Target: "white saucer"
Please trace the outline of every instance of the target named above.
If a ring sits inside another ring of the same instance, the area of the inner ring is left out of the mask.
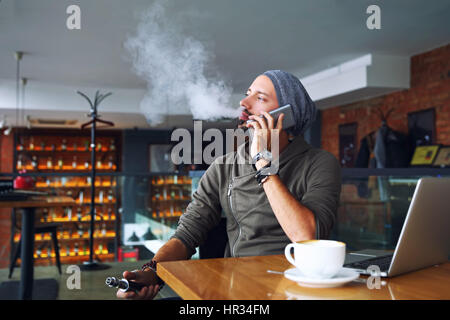
[[[326,279],[318,279],[310,278],[304,275],[296,268],[291,268],[284,272],[285,277],[291,280],[297,282],[301,286],[305,287],[320,288],[329,288],[338,287],[343,285],[358,278],[360,274],[352,269],[346,268],[342,268],[334,277]]]

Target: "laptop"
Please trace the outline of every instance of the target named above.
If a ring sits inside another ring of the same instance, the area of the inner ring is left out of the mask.
[[[344,267],[353,269],[361,274],[372,275],[370,266],[379,266],[380,277],[391,277],[442,263],[448,261],[450,250],[450,178],[427,178],[419,179],[398,241],[394,252],[379,250],[364,250],[350,253],[346,255]]]

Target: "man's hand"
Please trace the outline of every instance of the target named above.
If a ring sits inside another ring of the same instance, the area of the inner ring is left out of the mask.
[[[274,120],[272,116],[268,113],[263,111],[261,114],[265,117],[263,117],[252,115],[248,118],[255,121],[247,123],[247,127],[250,127],[254,129],[250,150],[250,155],[252,158],[256,156],[257,153],[262,151],[265,149],[272,151],[272,144],[277,143],[279,147],[279,136],[282,129],[282,122],[285,114],[281,114],[278,119],[276,127],[274,127]],[[278,155],[271,154],[275,157],[278,157]],[[279,148],[275,148],[277,152],[279,151]]]
[[[144,300],[150,300],[155,297],[159,290],[159,285],[155,284],[157,283],[156,279],[156,274],[151,270],[146,271],[132,271],[134,272],[125,271],[122,276],[129,281],[134,281],[140,283],[148,285],[144,287],[137,293],[133,291],[125,292],[118,290],[116,294],[117,298],[127,299]]]

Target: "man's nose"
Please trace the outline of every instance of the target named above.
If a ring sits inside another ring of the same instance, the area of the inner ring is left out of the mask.
[[[250,111],[251,107],[251,104],[249,102],[249,96],[246,97],[240,101],[240,106],[244,107],[248,111]]]

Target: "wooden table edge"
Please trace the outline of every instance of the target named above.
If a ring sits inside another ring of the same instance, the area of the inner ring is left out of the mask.
[[[173,290],[184,300],[204,300],[194,292],[187,286],[182,282],[175,277],[171,275],[171,274],[164,266],[164,262],[159,262],[157,269],[157,274],[165,283],[167,285]]]

